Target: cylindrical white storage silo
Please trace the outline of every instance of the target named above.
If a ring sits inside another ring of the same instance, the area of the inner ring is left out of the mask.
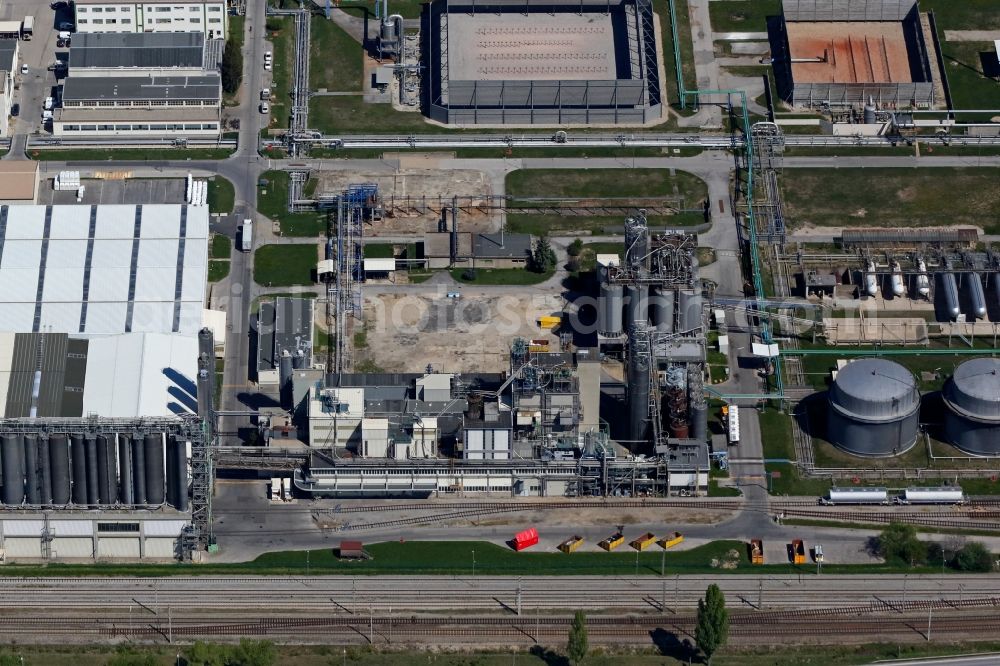
[[[943,398],[947,408],[945,412],[945,430],[947,441],[965,452],[976,455],[1000,456],[1000,359],[985,357],[966,361],[957,367],[953,375],[946,383],[943,390]]]
[[[914,445],[917,438],[920,398],[915,379],[910,371],[897,363],[883,359],[873,358],[853,361],[840,370],[829,392],[828,440],[836,446],[852,454],[864,456],[891,456],[903,453]]]

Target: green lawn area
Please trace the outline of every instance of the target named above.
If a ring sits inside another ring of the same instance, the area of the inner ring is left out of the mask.
[[[390,5],[390,14],[399,14],[407,19],[416,19],[421,17],[421,10],[424,3],[422,0],[397,0]],[[360,16],[364,16],[364,10],[367,9],[370,20],[374,20],[375,6],[377,0],[343,0],[340,6],[340,8],[353,15]]]
[[[654,12],[658,15],[663,45],[661,49],[664,60],[664,79],[661,84],[665,103],[678,107],[678,96],[673,34],[670,22],[669,6],[667,0],[654,0],[653,5]],[[693,51],[693,42],[687,0],[675,0],[678,38],[680,42],[682,79],[686,90],[693,90],[697,88],[697,83]]]
[[[230,262],[227,260],[210,260],[208,270],[208,282],[217,282],[228,276],[230,269]]]
[[[711,26],[714,32],[767,32],[767,16],[781,16],[781,0],[714,0],[709,3]]]
[[[787,216],[796,226],[804,224],[846,226],[938,226],[944,223],[995,226],[1000,214],[1000,189],[996,185],[996,170],[984,168],[944,168],[929,170],[886,168],[862,168],[858,169],[802,169],[785,172],[781,185]]]
[[[219,160],[228,158],[232,153],[231,149],[215,148],[176,148],[125,149],[84,148],[49,150],[33,150],[29,153],[31,158],[40,161],[150,161],[173,160]]]
[[[706,182],[689,172],[675,171],[672,175],[669,169],[532,169],[513,171],[506,176],[505,191],[509,197],[586,198],[590,199],[611,198],[681,197],[684,203],[683,208],[692,208],[701,205],[708,193]],[[531,204],[516,201],[510,205],[526,206]]]
[[[921,355],[915,348],[912,354],[898,356],[886,357],[910,370],[916,377],[920,391],[924,393],[939,390],[947,377],[953,374],[954,369],[963,362],[970,359],[970,355]],[[852,359],[852,348],[845,347],[842,354],[802,356],[802,366],[808,383],[816,389],[823,390],[828,387],[831,370],[836,367],[837,358]],[[936,377],[925,380],[920,376],[922,372],[935,373]]]
[[[211,259],[230,259],[233,247],[233,240],[224,235],[220,234],[213,234],[211,239],[210,252]]]
[[[729,486],[720,486],[718,481],[710,478],[708,496],[711,497],[737,497],[743,495],[738,488]]]
[[[520,214],[508,213],[506,229],[512,233],[527,233],[537,236],[563,231],[586,232],[596,235],[603,235],[607,233],[619,234],[623,233],[624,216],[587,216]],[[669,216],[649,216],[647,221],[651,227],[674,227],[698,225],[705,222],[703,212],[686,212]]]
[[[315,97],[310,100],[310,126],[323,132],[333,134],[337,133],[370,132],[377,131],[385,133],[402,132],[425,133],[439,133],[447,130],[439,126],[429,125],[419,112],[408,112],[396,111],[389,103],[366,103],[361,96],[345,96],[341,97]]]
[[[794,444],[792,436],[790,415],[769,408],[759,413],[759,422],[764,455],[764,459],[780,459],[795,460]],[[797,469],[792,463],[765,463],[765,470],[770,478],[765,480],[772,495],[822,495],[832,486],[831,482],[823,479],[808,479],[800,477]]]
[[[269,182],[266,188],[258,187],[258,197],[257,210],[264,215],[280,224],[282,234],[287,236],[304,237],[315,237],[326,231],[326,218],[324,214],[312,212],[300,213],[288,213],[288,197],[289,175],[286,171],[266,171],[261,178]]]
[[[562,645],[553,648],[509,649],[485,648],[473,651],[436,651],[376,646],[280,645],[280,663],[301,666],[328,666],[345,663],[355,666],[395,666],[399,664],[432,663],[436,666],[548,666],[570,663],[561,657]],[[980,643],[925,642],[900,644],[890,644],[793,645],[740,647],[722,646],[712,658],[721,666],[802,666],[808,664],[822,664],[826,666],[854,666],[880,660],[994,652],[1000,650],[1000,643]],[[114,646],[84,645],[50,646],[20,645],[8,647],[0,653],[0,660],[10,654],[14,665],[23,657],[25,666],[107,666],[111,664],[140,664],[151,666],[176,666],[178,653],[184,658],[187,646],[140,646],[132,644]],[[583,663],[589,666],[689,666],[689,660],[673,655],[665,655],[650,645],[619,648],[603,646],[591,650]]]
[[[315,268],[318,257],[317,246],[310,243],[291,245],[266,245],[256,250],[254,260],[254,280],[259,284],[267,286],[313,285],[312,272]]]
[[[332,21],[327,20],[323,15],[317,14],[312,17],[310,32],[310,87],[314,90],[324,88],[328,90],[341,92],[362,90],[363,62],[363,46]]]
[[[364,246],[364,258],[392,258],[395,256],[394,251],[394,245],[390,243],[366,243]]]
[[[465,280],[464,275],[466,268],[453,268],[450,272],[453,279],[457,282],[464,284],[491,285],[534,285],[545,281],[554,274],[554,269],[543,273],[536,273],[525,268],[493,269],[487,269],[479,268],[475,269],[475,280]]]
[[[933,11],[939,30],[951,29],[956,30],[975,30],[1000,29],[1000,14],[996,0],[920,0],[920,8],[921,12]]]
[[[235,204],[235,190],[233,184],[228,180],[220,176],[216,176],[208,180],[207,193],[207,201],[211,213],[231,214]]]
[[[1000,109],[1000,83],[996,80],[984,76],[982,54],[989,58],[996,58],[993,42],[941,42],[941,49],[954,107],[958,109]],[[1000,6],[994,5],[993,15],[1000,14]],[[995,114],[984,114],[983,120],[987,120]],[[970,120],[963,115],[962,120]]]

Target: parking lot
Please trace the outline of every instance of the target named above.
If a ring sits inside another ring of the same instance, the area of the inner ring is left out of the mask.
[[[19,21],[30,15],[35,19],[32,40],[20,42],[20,62],[18,70],[15,74],[15,94],[12,101],[17,107],[17,115],[12,120],[12,134],[22,135],[35,133],[43,129],[41,117],[42,103],[47,96],[57,97],[55,88],[58,82],[54,73],[47,69],[56,59],[56,41],[59,23],[72,20],[72,10],[67,7],[57,12],[50,8],[50,2],[41,0],[6,0],[0,4],[0,20]],[[22,75],[20,71],[20,63],[28,65],[28,74]],[[67,49],[60,49],[64,55]]]
[[[39,189],[38,203],[43,205],[54,204],[152,204],[156,203],[179,204],[185,201],[185,178],[129,179],[85,179],[80,182],[85,188],[83,199],[78,202],[75,191],[53,191],[52,179],[48,178],[41,183]]]

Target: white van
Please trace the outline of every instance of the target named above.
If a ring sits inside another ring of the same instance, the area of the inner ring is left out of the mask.
[[[54,102],[53,97],[50,96],[45,98],[43,105],[43,110],[52,110]]]
[[[63,30],[64,31],[59,31],[57,34],[57,39],[64,40],[71,39],[71,34],[69,31]]]
[[[43,110],[41,115],[43,122],[50,121],[53,119],[53,114],[51,110]]]

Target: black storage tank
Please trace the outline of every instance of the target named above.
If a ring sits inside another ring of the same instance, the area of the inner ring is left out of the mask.
[[[143,442],[140,435],[134,434],[131,441],[132,461],[133,500],[135,505],[143,505],[147,503],[147,496],[145,478],[145,457],[144,453]]]
[[[98,490],[99,501],[101,505],[108,506],[114,504],[117,500],[117,481],[115,473],[116,459],[116,446],[115,435],[102,435],[97,436],[97,456]]]
[[[65,435],[51,435],[48,441],[49,453],[52,496],[52,503],[56,505],[69,505],[71,484],[70,477],[70,456],[69,443]]]
[[[134,500],[132,476],[132,468],[131,443],[130,439],[127,435],[119,434],[118,439],[118,459],[119,481],[119,497],[122,504],[129,505],[133,504]]]
[[[86,456],[83,436],[75,434],[71,436],[72,489],[72,503],[79,505],[88,505]]]
[[[30,505],[41,505],[41,485],[39,475],[38,442],[36,435],[26,435],[23,438],[25,486],[26,494],[26,502]]]
[[[145,435],[144,442],[146,493],[146,505],[161,505],[165,502],[164,457],[163,437],[160,433]]]
[[[49,441],[47,436],[41,436],[38,441],[39,478],[40,480],[41,504],[49,507],[52,503],[52,483]]]
[[[2,457],[2,469],[3,477],[2,498],[5,505],[18,506],[22,504],[24,499],[24,477],[22,467],[23,445],[21,437],[16,435],[1,435],[0,440],[0,457]]]
[[[91,506],[97,506],[99,503],[99,478],[97,452],[97,441],[96,437],[92,435],[87,435],[84,440],[87,481],[87,504]]]

